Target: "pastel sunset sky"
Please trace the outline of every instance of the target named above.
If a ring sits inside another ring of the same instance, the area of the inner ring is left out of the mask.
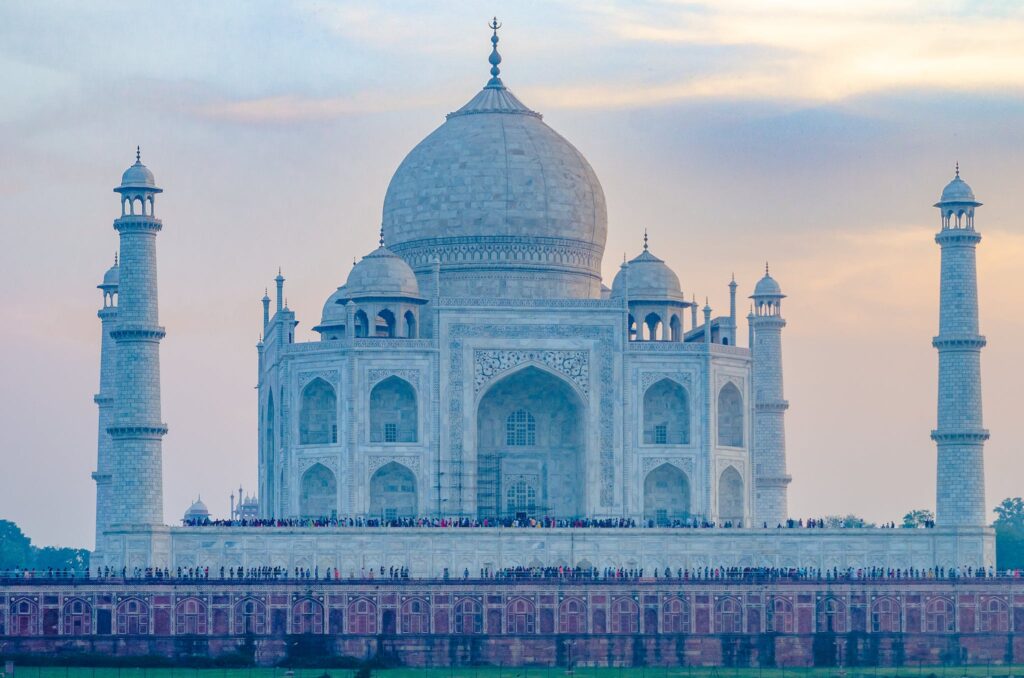
[[[938,319],[937,199],[956,162],[984,205],[977,214],[981,326],[990,343],[983,354],[988,505],[1024,493],[1024,360],[1024,235],[1017,198],[1024,189],[1024,6],[1013,0],[701,0],[454,2],[77,2],[53,0],[11,0],[0,4],[0,251],[7,319],[0,331],[0,517],[14,520],[38,543],[92,547],[99,339],[100,280],[116,249],[117,183],[138,145],[164,193],[158,200],[161,321],[168,333],[162,347],[166,519],[174,523],[198,494],[218,516],[227,514],[230,490],[256,482],[256,344],[261,328],[260,298],[281,265],[290,306],[300,321],[298,340],[311,340],[325,298],[344,282],[353,260],[375,247],[387,182],[407,152],[487,82],[490,16],[499,15],[503,82],[586,155],[603,183],[610,216],[604,271],[609,284],[624,254],[637,255],[646,228],[654,251],[678,272],[684,290],[726,313],[731,273],[746,298],[767,262],[786,293],[784,344],[791,513],[803,517],[853,512],[875,521],[898,520],[908,509],[934,508],[936,355],[930,344]]]

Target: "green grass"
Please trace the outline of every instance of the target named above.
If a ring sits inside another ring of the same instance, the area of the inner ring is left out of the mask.
[[[964,667],[918,666],[897,668],[885,667],[876,668],[858,667],[844,670],[836,668],[796,669],[746,669],[693,667],[601,668],[577,667],[571,678],[901,678],[960,678],[964,676],[971,678],[1024,676],[1024,666],[994,666],[978,665]],[[130,668],[17,666],[14,678],[286,678],[286,668],[215,668],[203,669],[181,668]],[[565,667],[470,667],[466,668],[418,668],[372,669],[371,678],[566,678]],[[326,673],[332,678],[357,678],[355,669],[293,669],[293,678],[319,678]]]

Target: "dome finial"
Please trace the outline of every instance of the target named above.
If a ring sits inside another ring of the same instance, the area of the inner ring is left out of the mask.
[[[958,178],[959,178],[959,165],[958,160],[955,165],[955,177]]]
[[[114,256],[114,266],[116,267],[119,265],[118,260],[118,252],[115,251]]]
[[[380,247],[384,247],[385,243],[384,234],[384,228],[382,223],[379,233],[379,245]]]
[[[769,275],[769,266],[768,261],[766,261],[765,266],[765,276],[768,277]]]
[[[497,35],[497,31],[502,25],[498,22],[495,16],[492,21],[488,26],[493,32],[491,39],[492,45],[492,51],[488,60],[491,65],[490,73],[491,77],[486,86],[488,88],[494,88],[503,89],[504,86],[499,76],[500,72],[499,65],[501,62],[501,57],[497,50],[497,46],[499,39]]]
[[[649,247],[648,242],[648,232],[646,228],[645,228],[644,232],[643,243],[643,250],[647,252]]]
[[[141,163],[141,149],[140,145],[137,145],[136,159],[136,163]]]

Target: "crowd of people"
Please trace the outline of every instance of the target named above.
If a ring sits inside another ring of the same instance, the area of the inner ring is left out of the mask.
[[[1022,578],[1023,570],[997,571],[993,568],[947,568],[943,567],[921,568],[771,568],[729,567],[665,568],[661,569],[564,566],[524,567],[520,566],[493,570],[485,567],[475,574],[466,569],[459,573],[450,572],[447,567],[436,577],[417,578],[423,581],[495,581],[582,580],[606,582],[709,581],[763,582],[786,581],[952,580],[968,578]],[[413,580],[407,567],[362,568],[344,573],[337,568],[286,568],[278,566],[258,567],[221,567],[212,571],[209,567],[150,568],[96,568],[95,572],[68,569],[43,571],[19,568],[0,572],[0,580],[81,581],[104,580],[155,582],[169,580],[199,582],[290,582],[294,581],[343,582],[385,580]]]
[[[191,527],[248,527],[271,528],[277,527],[292,528],[300,527],[371,528],[610,528],[683,528],[689,529],[744,528],[742,521],[725,521],[718,523],[695,517],[668,521],[656,521],[652,519],[638,521],[630,518],[561,518],[544,516],[526,518],[500,517],[496,518],[442,517],[402,517],[390,519],[358,517],[213,519],[203,517],[183,520],[183,525]],[[820,518],[790,519],[777,525],[775,529],[837,529],[872,526],[843,524],[839,521]],[[894,529],[898,526],[894,521],[880,525],[880,529]],[[935,526],[933,521],[925,521],[920,527],[930,528]],[[763,522],[760,528],[768,529],[769,525]]]

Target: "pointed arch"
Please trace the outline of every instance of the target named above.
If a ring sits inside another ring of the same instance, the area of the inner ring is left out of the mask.
[[[644,318],[645,334],[645,339],[651,341],[659,340],[663,338],[663,324],[661,316],[655,312],[651,312]]]
[[[407,310],[404,314],[405,330],[405,336],[411,339],[418,338],[418,325],[415,313],[411,310]]]
[[[403,601],[401,607],[401,633],[406,634],[426,634],[430,633],[430,605],[425,597],[416,596]]]
[[[644,520],[659,525],[668,525],[675,521],[686,520],[690,513],[690,483],[685,473],[673,465],[665,463],[652,470],[646,477],[644,483]]]
[[[63,631],[64,635],[87,635],[91,634],[92,624],[92,606],[88,601],[82,598],[72,598],[65,601],[62,612],[63,622]]]
[[[418,438],[418,411],[416,391],[411,383],[397,376],[391,375],[378,383],[371,389],[369,401],[370,442],[379,443],[409,443],[416,442]]]
[[[237,636],[254,634],[259,635],[265,634],[267,630],[266,603],[254,597],[247,597],[234,604],[234,634]]]
[[[744,443],[744,421],[743,398],[738,388],[733,382],[729,381],[720,389],[717,402],[718,446],[743,447]]]
[[[396,337],[397,321],[394,313],[389,309],[382,309],[377,313],[376,332],[377,337],[392,338]]]
[[[682,329],[682,323],[678,314],[672,314],[669,326],[670,341],[677,342],[682,341],[683,332]]]
[[[365,310],[360,309],[355,312],[354,317],[355,330],[354,337],[359,338],[365,338],[369,336],[369,320]]]
[[[735,524],[742,521],[744,516],[744,483],[742,477],[735,467],[729,465],[720,475],[718,487],[718,504],[719,522],[723,523],[728,522]]]
[[[526,518],[543,514],[569,518],[582,515],[586,504],[586,485],[581,479],[584,473],[586,441],[585,432],[587,413],[582,396],[567,378],[543,367],[528,362],[495,380],[483,393],[477,405],[475,438],[478,480],[476,490],[478,518],[485,519],[500,517]],[[513,513],[509,513],[508,490],[514,486]],[[534,513],[529,512],[531,486],[534,491]],[[524,492],[521,496],[517,489],[521,480]]]
[[[742,604],[738,598],[731,596],[726,596],[719,600],[715,606],[715,626],[714,631],[717,633],[741,633],[743,628],[742,617]]]
[[[337,400],[334,388],[323,379],[318,376],[303,388],[302,393],[299,426],[300,445],[333,444],[337,442]]]
[[[275,428],[275,409],[273,392],[271,388],[267,398],[264,419],[264,461],[266,484],[266,499],[260,503],[266,503],[266,512],[267,516],[274,516],[276,509],[276,496],[277,492],[276,481],[276,451]]]
[[[337,508],[337,485],[334,473],[323,464],[315,463],[303,474],[300,484],[300,513],[303,517],[314,518],[329,517],[336,514]]]
[[[900,602],[895,598],[890,596],[878,597],[872,602],[871,609],[871,632],[878,632],[895,633],[901,631],[901,607]]]
[[[690,413],[689,398],[687,390],[680,383],[668,378],[664,378],[652,384],[644,393],[643,402],[643,443],[651,445],[689,445]]]
[[[456,634],[467,635],[482,633],[482,605],[478,600],[468,597],[459,598],[454,607],[454,626]]]
[[[418,497],[416,477],[409,468],[397,462],[389,462],[377,470],[370,478],[370,517],[385,520],[391,520],[414,517],[418,511]]]
[[[683,596],[672,596],[663,602],[662,611],[663,633],[685,633],[689,631],[690,623],[690,612],[689,605]]]
[[[311,598],[303,598],[292,604],[292,633],[297,635],[310,634],[323,634],[324,608],[320,602]]]
[[[177,602],[175,606],[175,627],[177,635],[205,635],[207,631],[207,608],[206,603],[193,595]]]

